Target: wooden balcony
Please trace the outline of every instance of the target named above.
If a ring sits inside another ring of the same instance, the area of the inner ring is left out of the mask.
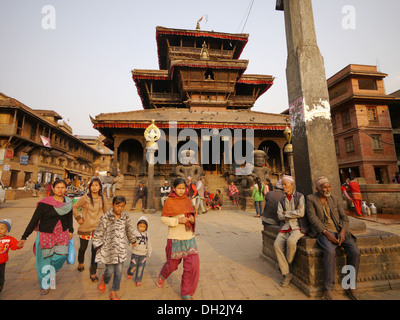
[[[171,46],[173,47],[169,47],[169,57],[178,56],[195,57],[199,57],[202,49],[200,48],[185,47]],[[208,49],[208,52],[211,59],[233,59],[233,57],[234,51],[232,50],[210,49]]]

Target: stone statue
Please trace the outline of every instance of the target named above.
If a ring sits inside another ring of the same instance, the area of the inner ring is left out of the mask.
[[[184,150],[179,153],[181,154],[180,155],[179,160],[181,164],[176,167],[175,172],[176,176],[183,178],[186,180],[188,176],[192,177],[192,181],[194,182],[198,181],[201,175],[203,174],[203,170],[201,166],[197,164],[193,164],[195,163],[194,153],[196,153],[192,150]]]
[[[265,151],[261,150],[254,150],[253,153],[254,161],[254,165],[252,169],[252,172],[247,175],[247,187],[252,187],[255,183],[255,178],[258,177],[260,178],[262,183],[264,183],[269,176],[270,169],[269,168],[266,164],[266,159],[267,161],[268,157]]]

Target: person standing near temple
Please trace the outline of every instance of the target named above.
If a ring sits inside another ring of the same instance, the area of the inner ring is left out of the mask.
[[[254,203],[256,211],[256,216],[259,217],[260,217],[263,209],[262,206],[265,194],[264,189],[265,191],[264,186],[261,182],[261,180],[258,176],[255,180],[255,185],[253,186],[252,199],[254,199]]]
[[[111,177],[111,172],[109,171],[107,171],[107,174],[104,178],[103,176],[102,185],[104,191],[105,189],[107,198],[111,198],[111,192],[113,181],[114,179],[112,175]]]
[[[163,187],[162,185],[160,189],[161,201],[162,206],[163,208],[164,204],[165,201],[168,197],[171,191],[171,186],[170,188],[169,183],[167,179],[166,181],[165,179]]]
[[[117,176],[113,178],[113,181],[112,192],[114,198],[116,195],[116,190],[118,190],[122,189],[124,182],[124,176],[121,171],[118,171],[117,174]]]
[[[197,194],[195,198],[196,200],[196,209],[198,213],[206,213],[207,211],[204,207],[204,198],[205,184],[205,180],[204,176],[201,176],[199,180],[196,184]],[[200,212],[199,210],[200,207]]]
[[[348,177],[346,180],[348,187],[348,191],[350,194],[352,201],[353,201],[356,212],[357,215],[360,216],[362,215],[362,198],[361,191],[359,185],[355,180],[350,180]]]
[[[196,187],[194,183],[192,183],[192,179],[191,176],[188,176],[187,179],[187,189],[186,194],[189,198],[195,210],[197,216],[196,204],[196,201],[197,191]]]
[[[134,193],[133,203],[132,206],[131,210],[135,210],[137,201],[140,199],[142,199],[142,210],[144,210],[146,209],[147,197],[147,187],[142,183],[144,182],[140,182]]]

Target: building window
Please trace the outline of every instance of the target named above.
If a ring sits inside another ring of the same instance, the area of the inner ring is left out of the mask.
[[[358,78],[359,89],[362,90],[377,90],[377,84],[375,79],[366,79],[360,78],[359,80]]]
[[[342,125],[345,126],[349,125],[351,124],[350,117],[350,111],[348,110],[344,110],[346,111],[342,111],[341,116],[342,114]]]
[[[349,153],[354,152],[354,146],[353,137],[349,137],[344,139],[346,148],[346,152]]]
[[[372,135],[372,147],[374,151],[379,151],[383,150],[382,140],[381,135]]]
[[[368,106],[367,109],[368,116],[368,120],[370,124],[374,124],[378,123],[378,121],[377,108],[374,106]]]
[[[336,130],[337,128],[336,118],[336,114],[332,114],[331,117],[331,119],[333,130]]]
[[[335,145],[336,155],[339,155],[340,153],[339,145],[339,141],[337,140],[335,140]]]

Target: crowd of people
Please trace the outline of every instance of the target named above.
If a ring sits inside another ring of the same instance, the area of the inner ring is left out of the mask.
[[[65,180],[58,179],[52,184],[51,193],[39,201],[33,215],[19,241],[7,234],[11,231],[12,221],[8,219],[0,219],[0,293],[3,287],[5,276],[5,266],[8,259],[8,250],[20,250],[33,231],[38,231],[34,245],[34,251],[36,258],[36,269],[41,295],[48,295],[50,287],[46,276],[48,271],[45,267],[50,265],[57,272],[64,264],[71,249],[69,245],[74,233],[73,218],[79,224],[77,233],[79,240],[77,271],[82,272],[85,268],[85,253],[91,240],[90,280],[98,283],[98,290],[104,294],[107,284],[113,279],[110,294],[110,300],[120,300],[118,293],[123,272],[123,266],[128,257],[127,240],[132,248],[126,278],[133,279],[137,286],[141,286],[146,263],[151,256],[152,248],[148,230],[150,221],[142,215],[134,225],[125,210],[127,200],[122,196],[114,194],[117,187],[114,179],[102,179],[95,175],[88,184],[87,191],[75,204],[65,193],[68,185]],[[349,220],[343,209],[342,201],[331,193],[331,184],[325,176],[315,180],[317,192],[306,197],[296,190],[293,177],[285,175],[273,187],[270,180],[263,183],[257,178],[251,190],[257,216],[261,216],[262,224],[279,225],[279,231],[273,244],[282,277],[280,284],[283,288],[288,286],[293,277],[291,267],[297,248],[298,241],[306,234],[316,238],[323,252],[324,299],[332,300],[335,280],[335,249],[339,246],[343,247],[347,256],[347,264],[353,265],[357,272],[360,261],[360,252],[355,242],[355,237],[349,232]],[[179,264],[183,261],[183,272],[181,286],[181,295],[183,299],[192,299],[198,284],[200,262],[195,237],[196,217],[210,209],[221,210],[223,202],[223,195],[219,189],[214,193],[209,193],[203,176],[194,184],[191,177],[174,179],[172,188],[166,180],[160,190],[162,207],[161,222],[168,227],[168,233],[166,247],[166,260],[160,271],[156,285],[161,288],[171,273],[177,270]],[[135,192],[133,208],[140,197],[146,207],[147,188],[141,181]],[[228,196],[235,206],[239,205],[239,189],[232,181],[228,187]],[[105,271],[99,280],[97,273],[97,263],[105,264]],[[351,298],[358,299],[355,287],[347,290]],[[107,200],[113,192],[112,205],[108,204]],[[116,178],[119,184],[123,178],[120,172]]]
[[[129,265],[126,275],[128,279],[134,279],[136,286],[141,286],[143,274],[147,261],[151,256],[152,248],[148,230],[149,225],[147,217],[141,215],[135,226],[125,210],[126,200],[123,196],[117,195],[113,197],[111,206],[108,205],[107,196],[103,194],[103,182],[95,177],[89,183],[87,193],[74,203],[72,199],[65,195],[67,184],[65,180],[57,179],[52,185],[51,194],[39,201],[36,208],[19,241],[8,234],[11,230],[12,223],[11,219],[0,219],[0,293],[3,288],[5,277],[5,267],[8,260],[8,251],[21,249],[33,231],[38,231],[34,245],[34,253],[36,257],[36,269],[41,296],[49,294],[52,285],[47,276],[50,267],[57,273],[65,263],[68,259],[71,249],[70,243],[73,239],[74,228],[73,219],[79,224],[77,234],[79,239],[78,260],[77,271],[82,272],[85,268],[85,253],[91,240],[90,280],[98,283],[99,292],[104,293],[109,282],[113,279],[110,292],[110,300],[120,300],[118,294],[123,273],[124,262],[129,259]],[[166,262],[160,271],[157,286],[162,287],[169,275],[176,270],[183,259],[184,268],[181,289],[182,299],[192,299],[196,289],[199,277],[199,260],[196,242],[194,237],[196,216],[192,200],[187,195],[188,186],[185,180],[177,178],[173,183],[173,187],[164,203],[160,221],[169,227],[166,249]],[[105,265],[105,270],[100,279],[97,275],[97,266],[99,262]],[[130,260],[128,254],[127,240],[132,247]]]

